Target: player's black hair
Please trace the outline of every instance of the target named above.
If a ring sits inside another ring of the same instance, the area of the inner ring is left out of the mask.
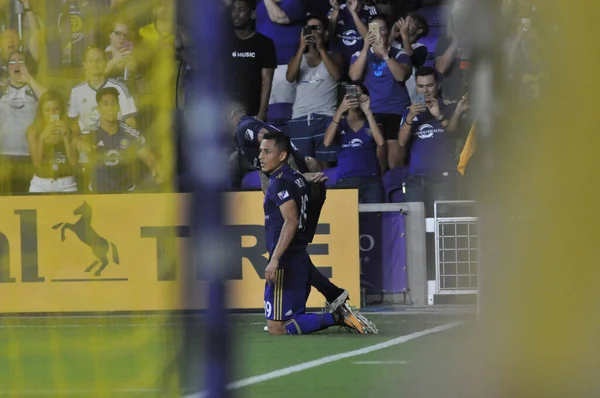
[[[101,101],[103,96],[108,95],[114,95],[118,102],[119,97],[119,93],[117,89],[114,87],[105,87],[100,89],[96,92],[96,101],[98,105]]]
[[[420,76],[428,76],[433,75],[436,82],[439,82],[439,78],[437,72],[433,67],[427,66],[423,66],[418,69],[415,74],[415,79]]]
[[[421,29],[421,33],[417,35],[417,39],[419,39],[428,36],[429,32],[429,26],[427,21],[425,17],[419,14],[415,13],[412,13],[407,16],[407,18],[409,17],[413,20],[414,20],[417,27],[417,29]]]
[[[307,25],[309,21],[313,20],[317,20],[320,21],[323,26],[323,31],[326,32],[327,32],[328,28],[328,20],[321,17],[315,14],[310,14],[306,17],[304,25]]]
[[[290,139],[285,134],[269,132],[264,135],[262,139],[265,140],[271,140],[275,141],[275,146],[282,152],[287,152],[288,156],[292,153],[292,148]]]

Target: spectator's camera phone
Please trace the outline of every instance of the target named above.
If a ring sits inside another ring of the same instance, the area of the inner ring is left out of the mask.
[[[416,97],[416,104],[426,105],[426,99],[425,94],[417,94]]]
[[[124,41],[123,44],[123,48],[127,51],[131,52],[133,48],[133,42],[129,41]]]
[[[381,42],[381,37],[380,33],[379,24],[376,22],[370,22],[369,25],[369,32],[374,34],[375,37],[378,42]]]
[[[314,31],[316,31],[317,27],[313,25],[305,25],[303,29],[303,33],[302,33],[304,37],[308,36],[313,35]]]
[[[60,115],[58,114],[55,114],[51,115],[51,120],[54,122],[58,122],[60,119]]]
[[[346,88],[346,93],[347,97],[351,100],[357,100],[358,98],[358,87],[355,85],[347,85]]]

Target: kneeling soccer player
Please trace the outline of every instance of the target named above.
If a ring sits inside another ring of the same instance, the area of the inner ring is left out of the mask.
[[[260,145],[265,134],[284,134],[278,128],[255,118],[246,116],[245,111],[240,105],[232,103],[229,118],[230,127],[236,142],[239,152],[255,167],[262,172],[259,161]],[[313,216],[308,220],[307,231],[310,235],[310,243],[315,235],[320,213],[326,198],[325,175],[319,171],[316,160],[309,158],[305,158],[292,146],[288,155],[288,162],[289,166],[303,175],[310,184],[310,193],[306,211]],[[310,284],[318,290],[326,299],[326,306],[330,312],[334,312],[340,306],[344,305],[349,296],[346,290],[335,285],[318,270],[311,261],[309,266]],[[260,172],[262,189],[265,194],[269,184],[268,173]]]
[[[262,171],[270,175],[270,182],[265,197],[264,205],[266,241],[270,259],[265,271],[266,279],[264,301],[269,333],[273,335],[292,334],[308,334],[336,325],[347,326],[362,334],[367,334],[370,326],[356,316],[348,306],[340,306],[333,313],[306,314],[306,303],[310,290],[310,257],[305,249],[312,238],[306,227],[309,221],[308,203],[309,193],[308,183],[302,176],[287,165],[287,159],[291,151],[290,141],[284,134],[264,134],[260,147],[259,163]]]

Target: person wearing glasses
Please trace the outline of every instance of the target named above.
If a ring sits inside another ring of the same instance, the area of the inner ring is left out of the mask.
[[[108,61],[105,70],[105,75],[118,80],[127,81],[135,80],[138,78],[137,69],[137,64],[134,57],[133,50],[133,38],[132,31],[128,22],[122,19],[114,19],[109,36],[110,43],[105,50]]]
[[[20,39],[18,31],[13,28],[8,28],[0,33],[0,63],[1,67],[0,74],[6,76],[8,59],[11,54],[16,51],[20,51],[20,47],[24,45],[26,49],[25,52],[30,72],[35,75],[38,68],[38,63],[40,59],[40,55],[43,50],[42,35],[42,28],[41,19],[32,8],[29,0],[18,0],[23,5],[24,17],[24,25],[26,33],[27,41]],[[9,1],[0,1],[0,4],[5,4]]]
[[[8,67],[9,83],[0,99],[0,183],[3,187],[2,191],[14,193],[24,193],[28,191],[29,180],[32,176],[28,146],[26,136],[27,129],[34,120],[39,97],[46,91],[46,87],[33,77],[29,72],[25,59],[25,53],[15,52],[8,57]]]

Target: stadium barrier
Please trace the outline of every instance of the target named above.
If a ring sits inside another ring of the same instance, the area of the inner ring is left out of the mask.
[[[478,290],[478,264],[479,260],[478,227],[478,217],[474,216],[475,208],[475,201],[435,201],[434,206],[435,250],[436,282],[436,294],[476,294]],[[450,210],[451,216],[446,215],[440,216],[440,210]]]
[[[206,283],[199,279],[197,270],[186,260],[187,246],[191,232],[187,207],[189,196],[182,194],[124,194],[115,195],[0,197],[0,296],[0,313],[78,312],[189,310],[205,309]],[[259,309],[263,307],[264,271],[267,261],[264,238],[263,196],[261,192],[237,192],[224,195],[229,207],[228,220],[235,242],[236,260],[228,271],[231,296],[228,307],[238,309]],[[359,306],[360,288],[358,212],[357,190],[330,191],[321,216],[317,234],[309,249],[315,265],[335,283],[349,290],[353,305]],[[313,290],[308,303],[308,307],[322,307],[323,297]]]
[[[423,203],[394,203],[392,204],[359,204],[360,219],[361,269],[361,283],[365,289],[367,301],[374,303],[382,302],[418,306],[427,306],[426,246],[425,237],[425,211]]]

